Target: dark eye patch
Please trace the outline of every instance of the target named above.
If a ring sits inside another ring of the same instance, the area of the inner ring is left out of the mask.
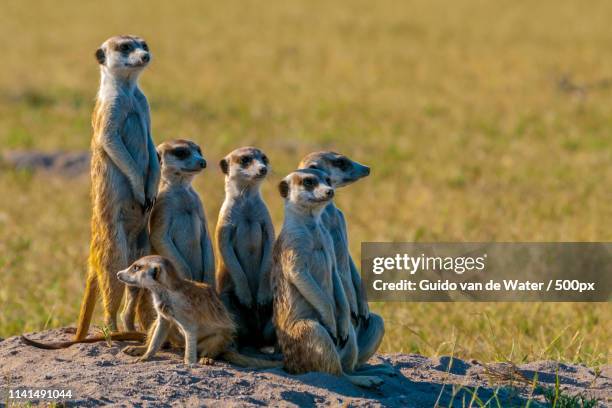
[[[251,162],[252,161],[252,157],[250,156],[243,156],[241,157],[240,158],[240,164],[244,167],[248,166]]]
[[[328,177],[327,178],[326,176],[325,181],[329,186],[331,186],[331,179]]]
[[[302,180],[302,184],[307,191],[312,191],[318,185],[318,181],[316,178],[308,177],[309,178],[305,178]]]
[[[129,43],[121,43],[118,48],[119,48],[119,51],[126,53],[126,52],[130,52],[132,49],[132,45]]]
[[[350,163],[348,159],[344,158],[337,158],[339,159],[334,159],[332,163],[334,167],[336,167],[343,171],[347,171],[350,166]]]
[[[263,155],[262,157],[262,161],[266,166],[269,162],[269,160],[267,156],[265,155]]]
[[[184,147],[177,147],[171,151],[172,155],[181,160],[185,159],[190,156],[191,153],[189,149]]]
[[[141,45],[143,49],[143,50],[147,51],[149,50],[148,46],[146,42],[142,42]]]

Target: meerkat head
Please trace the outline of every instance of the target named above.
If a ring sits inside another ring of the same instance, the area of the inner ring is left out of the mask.
[[[345,186],[354,182],[370,174],[370,168],[350,159],[343,155],[329,151],[322,151],[308,154],[299,164],[299,168],[304,168],[317,169],[322,171],[329,175],[333,187],[336,188]]]
[[[282,180],[279,185],[279,191],[281,195],[285,200],[286,204],[305,210],[322,209],[334,198],[334,188],[332,187],[330,177],[325,173],[319,170],[313,169],[301,169],[291,173]]]
[[[230,181],[237,184],[241,187],[258,186],[268,173],[270,165],[268,158],[261,150],[253,147],[242,147],[231,152],[219,162],[219,166],[226,177],[226,181]]]
[[[99,64],[112,74],[116,76],[125,76],[127,77],[140,72],[148,65],[151,60],[151,54],[147,44],[141,37],[123,35],[121,36],[115,36],[108,39],[96,50],[95,56]]]
[[[157,148],[157,153],[161,168],[162,178],[168,182],[191,182],[193,177],[205,169],[207,164],[198,145],[191,141],[179,139],[162,142]]]
[[[169,271],[173,267],[169,260],[163,257],[155,255],[140,258],[127,268],[118,272],[117,277],[120,281],[130,286],[150,289],[164,282]]]

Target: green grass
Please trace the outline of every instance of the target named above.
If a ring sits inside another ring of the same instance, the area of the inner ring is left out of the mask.
[[[358,259],[360,241],[612,241],[612,212],[610,190],[612,183],[612,89],[604,85],[612,75],[612,59],[607,51],[612,38],[608,19],[612,6],[604,1],[592,1],[587,7],[576,2],[389,1],[371,2],[198,2],[194,0],[163,3],[110,1],[103,3],[6,1],[0,14],[0,35],[6,39],[0,73],[0,146],[8,148],[87,150],[91,135],[89,122],[99,76],[93,52],[106,37],[118,33],[135,33],[147,38],[155,58],[140,82],[151,103],[155,142],[178,136],[195,140],[213,164],[234,147],[253,144],[264,149],[276,170],[263,189],[277,227],[282,219],[282,204],[274,186],[308,151],[333,148],[373,167],[371,177],[338,193],[338,203],[348,218],[352,252]],[[0,337],[75,322],[83,287],[89,236],[88,179],[52,180],[29,174],[0,171]],[[548,358],[581,362],[594,366],[609,362],[612,314],[609,304],[372,304],[385,318],[387,330],[382,351],[418,352],[430,355],[448,353],[451,342],[457,344],[457,356],[490,360],[510,359],[518,361]],[[213,167],[195,181],[213,227],[222,198],[222,174]],[[583,93],[567,86],[565,77],[586,89]]]

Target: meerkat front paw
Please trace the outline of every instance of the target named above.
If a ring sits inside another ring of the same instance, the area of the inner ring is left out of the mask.
[[[204,365],[214,365],[214,359],[207,357],[201,357],[199,361],[199,364]]]
[[[121,351],[124,353],[133,356],[137,357],[138,356],[143,356],[146,351],[147,348],[144,346],[127,346]]]
[[[134,363],[137,363],[150,361],[150,356],[143,355],[143,356],[134,360]]]

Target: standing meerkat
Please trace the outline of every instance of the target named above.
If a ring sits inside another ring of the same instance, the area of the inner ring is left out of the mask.
[[[357,336],[359,350],[358,365],[363,364],[373,356],[382,341],[384,334],[384,321],[380,316],[369,311],[366,293],[358,270],[350,254],[348,243],[348,235],[345,217],[341,210],[336,207],[333,201],[330,201],[323,212],[322,217],[323,223],[332,236],[338,269],[349,303]],[[309,154],[303,158],[299,165],[300,168],[308,168],[321,170],[329,176],[332,186],[336,189],[350,184],[370,174],[370,168],[332,151],[321,151]]]
[[[162,172],[159,194],[151,214],[150,225],[150,236],[153,252],[170,260],[183,278],[213,285],[215,268],[214,256],[203,205],[192,185],[193,178],[206,167],[206,162],[198,145],[190,141],[180,139],[164,142],[158,146],[157,151],[160,160]]]
[[[147,44],[142,38],[131,36],[115,36],[105,41],[95,54],[100,67],[101,81],[92,118],[93,127],[91,172],[93,213],[91,222],[92,236],[90,250],[87,283],[79,317],[76,339],[82,339],[87,335],[98,292],[102,295],[105,324],[113,331],[117,330],[117,314],[125,287],[116,277],[116,271],[123,269],[134,260],[149,252],[149,241],[147,229],[148,215],[156,197],[160,173],[155,147],[152,139],[149,106],[146,98],[139,88],[137,81],[140,74],[150,61],[151,57]],[[126,330],[134,330],[134,315],[136,307],[136,292],[131,290],[122,317]]]
[[[237,339],[240,346],[248,345],[258,347],[273,345],[275,338],[275,333],[272,321],[272,294],[270,278],[272,251],[275,235],[270,215],[260,193],[260,186],[268,172],[269,160],[261,150],[251,147],[243,147],[233,151],[220,161],[220,167],[225,176],[225,198],[219,214],[215,237],[219,255],[216,276],[217,290],[226,306],[231,312],[238,327]]]
[[[139,361],[145,361],[153,357],[165,341],[172,327],[178,328],[184,337],[185,346],[184,363],[193,364],[198,361],[203,364],[211,364],[213,359],[222,358],[230,362],[244,367],[261,368],[282,367],[282,362],[249,357],[239,353],[232,346],[235,327],[231,317],[211,285],[182,278],[168,259],[160,256],[146,256],[136,261],[129,267],[117,273],[118,279],[128,285],[151,291],[155,309],[157,313],[157,319],[149,331],[148,344],[144,346],[133,346],[123,349],[128,354],[136,356],[140,355]]]
[[[368,375],[353,375],[357,362],[357,346],[355,332],[350,320],[350,310],[337,269],[332,238],[322,222],[321,213],[335,195],[329,177],[319,170],[305,169],[295,171],[283,179],[279,185],[280,194],[285,200],[285,216],[282,230],[274,246],[274,257],[272,274],[275,286],[274,307],[274,318],[278,339],[284,358],[285,369],[293,374],[317,371],[345,377],[355,385],[370,387],[382,384],[382,378]]]

